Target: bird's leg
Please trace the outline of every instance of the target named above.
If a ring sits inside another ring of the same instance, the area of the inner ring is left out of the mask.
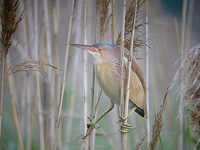
[[[120,115],[117,115],[122,119],[117,122],[122,128],[130,129],[131,130],[135,128],[132,128],[130,124],[123,124],[122,125],[121,120],[125,121],[124,120],[128,119],[131,115],[137,108],[137,106],[134,106],[129,112],[127,117],[125,118]],[[124,131],[120,129],[119,130],[119,131],[125,133],[123,132],[127,132],[128,131]]]
[[[85,139],[92,131],[93,130],[97,128],[98,128],[100,127],[96,127],[96,124],[107,114],[114,108],[114,104],[111,100],[111,104],[109,108],[102,114],[96,119],[98,120],[92,121],[94,120],[89,117],[88,118],[90,121],[91,122],[87,124],[88,129],[86,135],[81,139]]]
[[[135,106],[132,108],[131,109],[129,112],[127,117],[125,118],[120,115],[118,115],[121,119],[125,120],[129,118],[133,112],[137,109],[137,106]]]

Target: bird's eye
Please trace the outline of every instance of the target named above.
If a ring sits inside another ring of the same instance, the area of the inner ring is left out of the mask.
[[[99,48],[100,53],[102,50],[102,48]]]

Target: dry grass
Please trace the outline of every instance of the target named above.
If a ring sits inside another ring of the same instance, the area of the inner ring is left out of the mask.
[[[30,60],[24,59],[22,60],[18,63],[14,65],[9,67],[5,75],[5,79],[10,75],[18,72],[25,71],[23,72],[33,71],[37,71],[43,74],[44,75],[46,75],[46,71],[43,68],[44,65],[50,67],[55,68],[53,69],[58,69],[62,71],[62,69],[60,69],[54,65],[53,65],[49,63],[47,63],[41,60]]]
[[[103,39],[105,34],[107,30],[107,28],[112,16],[112,14],[109,15],[108,13],[109,7],[108,7],[111,2],[111,0],[96,0],[96,9],[98,13],[99,11],[100,17],[100,28],[101,42],[103,42]]]
[[[164,125],[163,121],[163,117],[164,111],[166,107],[167,101],[168,89],[167,90],[167,91],[164,97],[163,102],[159,109],[155,114],[155,118],[153,126],[152,136],[152,140],[151,141],[149,147],[150,150],[154,150],[156,146],[156,144],[158,140],[160,134],[162,130],[163,125]]]
[[[182,76],[181,79],[179,86],[179,93],[186,91],[183,98],[183,104],[180,105],[183,106],[179,109],[182,109],[182,107],[187,105],[189,106],[190,122],[190,123],[193,127],[193,131],[197,133],[200,137],[200,44],[199,44],[190,49],[186,55],[182,58],[182,62],[174,77],[174,79],[172,85],[173,87],[175,83],[176,83],[180,76]]]
[[[16,15],[17,17],[16,11],[19,5],[19,0],[4,0],[4,1],[0,3],[2,9],[1,10],[0,14],[2,30],[1,35],[0,41],[1,43],[1,47],[0,51],[1,55],[1,60],[2,58],[2,57],[6,57],[7,54],[12,43],[12,40],[15,34],[15,33],[20,21],[22,20],[23,16],[23,12],[22,12],[17,20],[16,19]]]
[[[142,39],[143,33],[140,28],[141,27],[147,23],[144,22],[140,20],[144,17],[141,17],[141,16],[143,9],[143,5],[145,2],[145,0],[138,0],[137,3],[136,21],[135,28],[135,35],[133,48],[135,52],[136,50],[136,48],[140,48],[145,45],[146,41]],[[129,50],[130,48],[131,36],[133,20],[135,4],[135,0],[132,0],[128,6],[125,18],[125,23],[124,44],[125,42],[124,47],[125,47]],[[121,39],[121,31],[118,35],[118,38],[116,42],[116,45],[120,45]]]
[[[139,149],[143,143],[147,136],[146,134],[142,139],[136,146],[135,150],[139,150]]]

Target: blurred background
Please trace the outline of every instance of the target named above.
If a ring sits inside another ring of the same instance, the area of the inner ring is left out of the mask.
[[[64,69],[71,11],[72,7],[72,0],[42,0],[37,3],[33,0],[19,0],[18,17],[24,9],[24,18],[20,23],[14,38],[7,59],[11,61],[12,66],[24,59],[39,59],[54,65],[63,70]],[[181,62],[175,63],[181,56],[181,47],[183,20],[183,0],[148,0],[148,26],[149,64],[149,80],[150,120],[151,130],[154,120],[154,115],[156,111],[161,105],[168,86],[171,82]],[[21,133],[25,149],[41,149],[41,138],[43,137],[45,145],[45,149],[51,149],[55,137],[56,117],[63,77],[63,71],[42,65],[40,66],[48,73],[44,74],[39,73],[40,87],[40,101],[39,103],[36,94],[36,73],[32,71],[28,72],[18,72],[13,74],[13,84],[16,96],[15,100]],[[82,144],[83,128],[83,67],[83,62],[84,54],[82,50],[69,46],[64,97],[61,115],[61,134],[59,132],[58,149],[80,149]],[[167,105],[164,114],[164,125],[157,144],[156,149],[178,149],[178,140],[179,126],[178,121],[179,99],[177,89],[178,84],[170,91],[167,100]],[[118,119],[117,107],[116,107],[98,123],[102,127],[96,130],[95,150],[102,149],[120,149],[120,132],[118,132],[119,126],[117,123]],[[5,149],[14,150],[19,149],[18,139],[14,121],[8,80],[5,80],[4,92],[1,149]],[[184,53],[200,42],[200,0],[188,0],[186,3],[186,15],[184,43]],[[74,7],[70,44],[84,44],[84,1],[75,0]],[[96,5],[95,0],[87,0],[86,35],[86,43],[90,45],[95,43],[95,30],[97,22],[97,42],[100,42],[100,34],[99,19],[96,23]],[[134,149],[136,146],[146,134],[146,120],[133,113],[128,121],[135,129],[128,134],[127,149]],[[187,108],[184,108],[183,123],[183,150],[193,149],[196,142],[196,136],[189,125],[189,117],[187,114]],[[92,93],[93,63],[93,58],[88,53],[87,102],[87,115],[90,116]],[[122,27],[122,10],[123,0],[117,0],[115,3],[115,42]],[[145,47],[138,49],[138,54],[134,54],[143,70],[146,75],[145,66],[146,62]],[[97,117],[108,108],[110,104],[109,100],[103,92],[98,107]],[[111,22],[109,22],[104,38],[104,42],[112,44],[111,29]],[[95,101],[98,94],[97,89],[97,81],[95,81],[94,95]],[[108,15],[111,14],[112,5],[112,1],[109,5]],[[146,141],[141,145],[141,149],[146,149]],[[145,3],[144,8],[140,16],[145,16]],[[140,29],[146,34],[145,26]],[[38,45],[38,58],[35,51]],[[38,34],[38,42],[37,44],[35,38]],[[43,135],[41,134],[41,122],[42,126]],[[128,7],[129,0],[126,1]],[[145,22],[145,18],[141,21]],[[42,122],[38,120],[42,118]]]

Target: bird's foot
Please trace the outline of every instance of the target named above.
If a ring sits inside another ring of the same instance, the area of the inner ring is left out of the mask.
[[[120,125],[120,129],[118,131],[122,132],[123,133],[128,133],[132,130],[136,128],[133,128],[130,124],[126,124],[122,123],[122,119],[123,120],[123,121],[129,118],[127,117],[125,118],[120,115],[119,116],[121,119],[121,121],[120,119],[117,123]]]
[[[128,117],[124,117],[119,114],[118,115],[118,116],[120,119],[124,121],[124,120],[128,119]]]
[[[95,126],[97,125],[96,121],[95,121],[89,117],[87,117],[90,121],[87,125],[87,131],[85,136],[81,138],[84,139],[93,131],[93,130],[101,127],[102,126]]]

